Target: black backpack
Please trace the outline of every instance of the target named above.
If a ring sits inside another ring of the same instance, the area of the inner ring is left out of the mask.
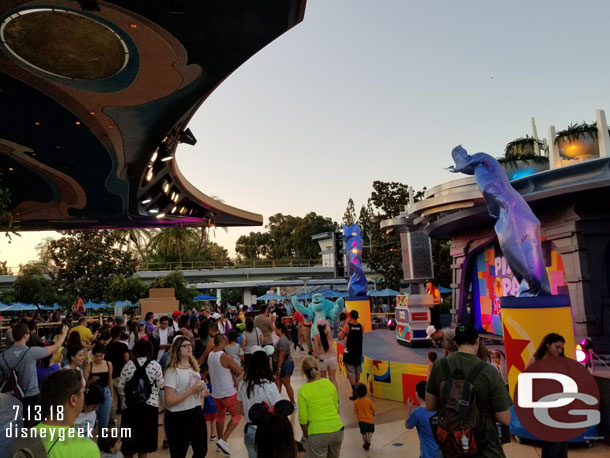
[[[474,456],[480,454],[483,449],[485,417],[484,412],[479,404],[473,383],[477,377],[486,366],[485,362],[479,362],[464,379],[459,379],[457,373],[452,373],[446,358],[441,358],[440,362],[443,372],[443,380],[440,385],[439,408],[437,414],[430,418],[430,423],[439,448],[447,454],[455,456]]]
[[[135,358],[134,363],[136,367],[136,371],[131,379],[127,381],[124,389],[125,397],[125,403],[127,407],[135,407],[144,405],[152,393],[152,385],[146,372],[146,368],[151,361],[149,358],[141,367]]]
[[[4,362],[8,369],[8,374],[4,380],[0,389],[0,391],[3,393],[9,394],[21,401],[25,396],[25,389],[20,382],[19,377],[17,373],[17,369],[21,363],[26,354],[30,351],[29,347],[22,355],[17,363],[12,369],[6,360],[5,356],[5,352],[2,352],[2,357]]]

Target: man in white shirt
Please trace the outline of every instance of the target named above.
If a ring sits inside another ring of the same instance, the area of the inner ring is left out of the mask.
[[[174,329],[169,327],[169,317],[165,316],[162,316],[159,321],[159,327],[153,331],[153,338],[158,339],[159,345],[159,349],[157,355],[157,360],[164,369],[167,359],[168,354],[166,351],[169,347],[174,336]]]
[[[218,437],[217,446],[225,453],[229,455],[231,454],[229,446],[227,442],[229,436],[239,424],[242,415],[237,412],[237,391],[234,384],[232,374],[238,376],[242,373],[240,365],[236,363],[232,357],[224,352],[224,348],[227,342],[226,336],[218,333],[214,338],[214,350],[209,355],[207,361],[210,377],[210,381],[213,388],[212,395],[217,411],[216,425]],[[230,412],[231,418],[225,430],[225,420],[226,411]]]

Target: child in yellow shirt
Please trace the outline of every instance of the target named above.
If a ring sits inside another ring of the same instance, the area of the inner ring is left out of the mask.
[[[375,429],[374,426],[374,422],[375,406],[371,399],[366,397],[367,393],[367,386],[361,383],[357,383],[355,386],[354,391],[357,397],[354,403],[354,410],[356,414],[363,440],[363,447],[365,450],[369,450],[372,437]]]

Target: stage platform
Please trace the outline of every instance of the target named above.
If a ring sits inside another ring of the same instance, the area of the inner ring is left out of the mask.
[[[398,344],[395,331],[385,329],[364,333],[361,382],[366,384],[372,396],[406,403],[409,397],[415,399],[415,385],[421,380],[427,380],[426,372],[428,367],[427,353],[431,350],[435,351],[439,357],[443,357],[443,350],[430,347],[408,347]],[[343,346],[342,342],[336,342],[337,355],[341,371],[345,374],[343,364]],[[486,345],[491,350],[504,350],[503,345]]]
[[[393,362],[428,365],[427,356],[428,351],[433,350],[437,352],[439,356],[443,356],[443,350],[430,347],[407,347],[398,343],[396,337],[396,331],[385,329],[366,333],[364,334],[363,347],[363,354],[373,360],[388,360]]]

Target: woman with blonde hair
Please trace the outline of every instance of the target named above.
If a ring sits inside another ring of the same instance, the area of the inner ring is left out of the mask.
[[[193,450],[193,458],[204,458],[207,453],[207,429],[202,407],[202,397],[210,396],[205,383],[201,378],[197,361],[193,356],[193,342],[185,336],[177,336],[171,345],[165,375],[165,401],[166,405],[165,426],[171,458],[185,458],[190,444]]]
[[[307,379],[307,383],[301,387],[298,393],[298,409],[299,423],[303,432],[303,436],[307,441],[308,458],[338,458],[339,456],[344,434],[344,429],[338,411],[338,395],[335,387],[327,378],[321,378],[317,360],[311,356],[307,356],[302,363],[302,369]]]

